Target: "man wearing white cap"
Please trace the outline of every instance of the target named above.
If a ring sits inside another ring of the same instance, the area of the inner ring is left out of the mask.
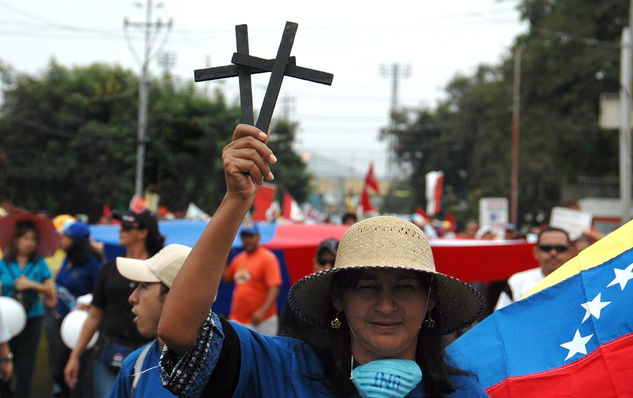
[[[128,279],[139,283],[128,299],[132,306],[132,312],[135,316],[134,321],[139,333],[145,337],[154,339],[153,341],[131,353],[125,358],[109,397],[150,397],[154,398],[167,397],[175,397],[170,392],[162,387],[158,367],[161,352],[163,345],[162,341],[156,339],[159,320],[165,299],[175,278],[191,249],[187,246],[176,244],[170,244],[149,259],[143,260],[121,257],[117,258],[116,263],[119,273]]]

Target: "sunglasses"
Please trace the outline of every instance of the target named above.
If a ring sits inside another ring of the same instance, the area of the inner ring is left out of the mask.
[[[569,248],[569,246],[561,245],[538,245],[538,249],[544,252],[549,252],[554,249],[557,253],[561,253],[566,252]]]
[[[329,264],[329,266],[330,264],[333,268],[335,261],[334,259],[326,259],[318,258],[317,261],[318,264],[323,267]]]
[[[125,231],[129,231],[135,229],[139,230],[142,229],[139,225],[127,221],[123,221],[121,224],[120,228]]]

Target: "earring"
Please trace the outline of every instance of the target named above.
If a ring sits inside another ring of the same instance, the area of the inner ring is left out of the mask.
[[[435,327],[435,322],[432,318],[430,313],[431,312],[427,313],[427,316],[423,323],[426,328],[431,329]]]
[[[340,328],[342,324],[338,317],[340,311],[337,311],[337,312],[334,319],[331,322],[331,328],[336,329],[340,329]]]

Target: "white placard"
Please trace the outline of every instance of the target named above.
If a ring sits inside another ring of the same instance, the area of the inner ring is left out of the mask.
[[[575,240],[581,236],[583,231],[589,229],[591,226],[593,217],[591,213],[560,207],[554,207],[552,210],[550,220],[550,226],[551,226],[563,229],[569,233],[570,239]]]
[[[480,227],[488,226],[497,231],[504,231],[505,227],[508,222],[508,202],[507,198],[480,198],[479,203]]]

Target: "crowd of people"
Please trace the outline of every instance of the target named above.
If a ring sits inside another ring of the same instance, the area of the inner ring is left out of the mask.
[[[261,246],[258,224],[244,221],[260,184],[273,178],[269,166],[277,161],[267,145],[267,135],[252,126],[239,125],[223,154],[227,194],[193,248],[165,243],[156,218],[150,211],[113,213],[120,223],[119,243],[126,251],[115,260],[106,261],[100,247],[91,243],[89,226],[80,220],[69,220],[60,227],[60,245],[65,258],[54,275],[38,251],[39,227],[27,219],[16,222],[11,243],[0,261],[1,294],[21,302],[27,319],[20,333],[11,337],[0,319],[0,372],[2,388],[18,397],[29,397],[36,355],[43,329],[48,340],[53,397],[293,396],[310,397],[438,396],[467,397],[487,396],[468,369],[456,369],[443,352],[448,341],[483,318],[488,312],[484,297],[489,286],[473,286],[436,271],[428,236],[441,231],[422,219],[379,216],[358,221],[352,214],[344,218],[349,227],[340,241],[332,238],[320,242],[313,256],[313,272],[293,284],[279,314],[277,304],[282,282],[280,264],[275,254]],[[580,251],[588,239],[572,242],[565,230],[546,226],[531,232],[538,268],[519,273],[498,284],[497,309],[516,301],[530,288]],[[66,346],[61,330],[65,318],[73,310],[89,311],[72,349]],[[230,314],[219,314],[211,310],[220,282],[234,284]],[[455,239],[489,239],[492,232],[469,220]],[[508,224],[502,239],[530,239]],[[239,236],[244,250],[228,261],[234,236]],[[79,298],[92,295],[88,305]],[[91,349],[91,341],[98,332],[97,342]]]

